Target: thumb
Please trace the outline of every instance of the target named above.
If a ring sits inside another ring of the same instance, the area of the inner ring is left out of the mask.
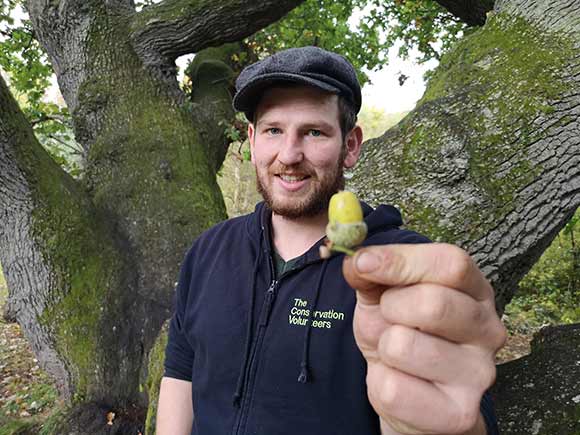
[[[344,277],[348,284],[356,290],[357,302],[367,305],[379,305],[381,295],[385,289],[385,285],[371,281],[368,277],[368,273],[379,268],[381,263],[381,258],[374,253],[365,248],[360,248],[353,257],[345,255],[342,268]]]

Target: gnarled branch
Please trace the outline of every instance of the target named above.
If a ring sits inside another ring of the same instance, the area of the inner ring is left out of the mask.
[[[220,0],[201,0],[197,1],[183,0],[165,0],[162,2],[144,9],[134,17],[131,27],[133,43],[142,60],[148,65],[158,66],[172,63],[179,56],[200,51],[204,48],[241,40],[282,17],[305,0],[267,0],[259,2],[248,0]]]
[[[353,179],[354,189],[371,202],[387,199],[402,208],[410,226],[437,240],[456,243],[469,251],[494,285],[500,312],[512,298],[519,282],[580,205],[580,58],[579,54],[580,7],[571,7],[572,1],[501,0],[503,4],[482,28],[465,38],[443,58],[416,110],[397,126],[382,137],[368,142]]]

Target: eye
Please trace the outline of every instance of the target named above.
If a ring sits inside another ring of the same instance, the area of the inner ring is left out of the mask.
[[[267,133],[271,135],[277,135],[281,133],[281,131],[280,129],[275,127],[272,127],[267,129]]]
[[[309,132],[310,135],[314,137],[317,137],[322,136],[322,132],[320,130],[314,129],[310,129]]]

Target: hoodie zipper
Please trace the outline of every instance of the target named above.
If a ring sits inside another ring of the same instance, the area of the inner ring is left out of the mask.
[[[257,332],[250,358],[244,384],[241,403],[237,420],[233,434],[236,435],[240,434],[242,429],[246,422],[248,409],[251,402],[251,395],[250,390],[252,389],[255,378],[254,368],[258,354],[262,344],[264,335],[268,324],[279,281],[275,280],[273,261],[270,254],[269,259],[270,271],[273,278],[266,292],[262,306],[257,326]]]

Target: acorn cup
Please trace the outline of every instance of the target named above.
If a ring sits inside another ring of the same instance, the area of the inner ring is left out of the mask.
[[[320,249],[320,254],[321,258],[330,258],[332,251],[347,253],[347,255],[354,255],[355,251],[352,249],[362,243],[366,237],[367,233],[367,226],[363,219],[362,209],[359,201],[354,193],[346,191],[340,191],[332,196],[330,201],[328,214],[329,222],[326,227],[327,242]]]

